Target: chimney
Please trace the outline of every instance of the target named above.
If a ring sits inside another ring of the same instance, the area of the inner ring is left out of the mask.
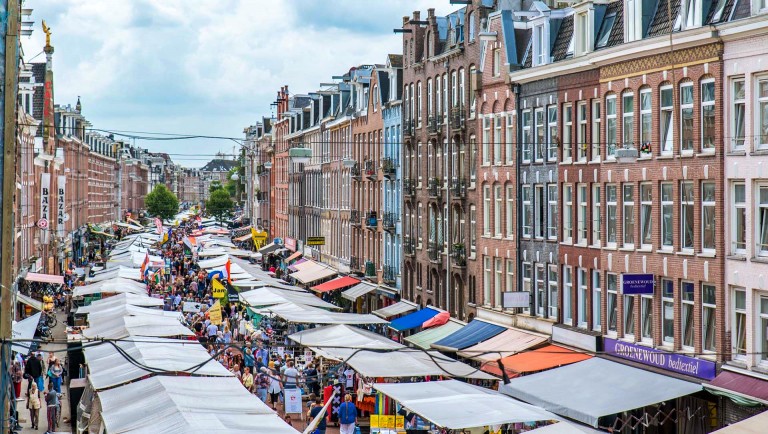
[[[428,11],[428,19],[434,18],[435,14],[435,9],[433,8],[429,8]]]
[[[409,24],[410,18],[407,16],[403,16],[403,27],[404,27]]]
[[[413,20],[415,21],[419,21],[420,19],[420,11],[414,11],[413,14]]]

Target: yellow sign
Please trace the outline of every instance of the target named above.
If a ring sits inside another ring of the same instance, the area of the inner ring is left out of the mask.
[[[325,237],[308,237],[306,243],[306,245],[311,246],[324,246],[325,244]]]
[[[379,423],[382,425],[382,428],[390,429],[394,429],[395,427],[395,416],[393,415],[383,415],[385,416],[380,416],[380,422],[382,418],[384,421],[383,423]]]
[[[404,416],[400,415],[397,415],[395,419],[395,429],[402,430],[400,429],[404,429]]]
[[[226,287],[217,279],[213,279],[212,282],[212,294],[214,298],[221,299],[225,297],[226,297],[227,291]]]
[[[268,235],[266,231],[259,231],[252,227],[251,230],[251,235],[253,240],[254,246],[257,249],[261,248],[266,242]]]
[[[212,324],[217,325],[217,326],[222,324],[222,315],[221,306],[218,300],[211,307],[208,312],[209,312],[209,318]]]
[[[370,415],[370,419],[369,424],[370,424],[370,428],[380,428],[379,419],[379,415]]]

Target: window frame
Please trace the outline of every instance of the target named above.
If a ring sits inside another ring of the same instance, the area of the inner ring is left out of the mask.
[[[717,313],[717,309],[716,298],[717,290],[715,285],[707,282],[702,282],[701,287],[702,294],[701,301],[701,329],[702,351],[706,353],[713,353],[717,351],[717,328],[716,330],[717,321],[716,317]],[[706,293],[707,288],[711,289],[711,298],[709,302]],[[711,325],[708,330],[710,324],[707,320],[707,311],[711,311],[709,318]],[[708,345],[708,340],[712,342]]]
[[[653,110],[653,98],[651,89],[647,87],[641,89],[639,93],[640,123],[639,121],[640,139],[640,144],[639,151],[641,156],[651,156],[653,151],[652,148],[653,124],[652,114]]]
[[[514,165],[514,145],[515,141],[513,131],[514,122],[514,118],[512,113],[507,113],[505,116],[505,149],[506,165]]]
[[[618,132],[617,105],[618,103],[616,94],[611,94],[605,97],[606,127],[605,139],[606,149],[606,160],[611,161],[615,161],[615,153],[618,141]]]
[[[594,183],[592,187],[592,194],[591,199],[592,203],[591,216],[592,223],[591,228],[592,235],[591,246],[596,247],[601,247],[601,224],[602,220],[601,207],[601,187],[600,183]]]
[[[573,278],[572,267],[568,265],[563,265],[562,277],[563,281],[563,304],[562,308],[563,314],[563,323],[572,326],[574,325],[574,320],[572,310],[572,302]]]
[[[606,190],[605,195],[606,199],[606,235],[605,244],[607,248],[615,249],[618,244],[618,232],[617,228],[618,220],[618,184],[606,184]],[[613,239],[611,242],[610,231],[613,227]],[[611,210],[613,214],[613,219],[610,218]],[[611,198],[611,190],[613,193],[613,198]]]
[[[630,340],[634,340],[636,323],[635,317],[636,301],[636,295],[626,294],[622,293],[622,305],[623,313],[622,317],[623,333],[623,338]],[[630,325],[633,327],[628,327]]]
[[[715,153],[716,129],[717,125],[716,118],[716,86],[714,78],[708,78],[700,82],[700,132],[700,152],[705,153]],[[706,124],[705,119],[705,113],[711,109],[711,140],[706,140],[705,133]],[[705,92],[705,87],[712,86],[711,92]],[[706,95],[710,95],[712,100],[705,100]]]
[[[504,196],[503,195],[503,186],[499,184],[493,186],[494,209],[493,211],[494,217],[494,229],[493,233],[496,238],[503,238],[502,223],[502,208]]]
[[[500,115],[494,115],[493,118],[493,158],[492,160],[495,166],[501,166],[504,160],[502,154],[502,130],[503,126],[502,123],[502,119]]]
[[[557,240],[559,233],[557,226],[558,220],[558,212],[559,204],[558,200],[559,196],[558,187],[555,183],[547,184],[547,240]]]
[[[684,82],[679,85],[680,93],[679,91],[680,129],[680,153],[686,155],[692,155],[695,147],[694,143],[695,137],[695,132],[693,126],[695,115],[694,103],[695,101],[695,94],[693,82]],[[685,100],[687,92],[690,91],[690,103]],[[686,135],[690,135],[688,142],[686,143]],[[688,118],[690,121],[689,125],[687,122]],[[685,114],[690,112],[690,115]]]
[[[748,320],[749,318],[747,306],[747,292],[746,288],[733,286],[731,289],[731,328],[732,332],[731,347],[731,353],[734,360],[746,360],[748,348],[747,330],[749,326]],[[738,298],[740,292],[743,296],[743,307],[739,307]],[[743,345],[738,344],[741,339],[743,341]],[[741,321],[742,328],[740,328],[740,317]],[[740,335],[740,329],[743,334]]]
[[[731,151],[742,151],[745,149],[746,141],[746,81],[744,76],[732,78],[730,82],[730,102],[731,106],[730,121]],[[736,116],[739,111],[741,114],[741,121],[739,122]],[[740,84],[741,89],[740,93],[737,89],[737,84]],[[739,125],[741,128],[741,134],[739,134]]]
[[[534,126],[534,161],[538,163],[543,162],[545,158],[546,140],[546,134],[547,120],[545,117],[545,112],[543,107],[539,107],[534,110],[533,120]]]
[[[529,184],[525,184],[521,187],[522,203],[523,208],[522,211],[522,220],[521,225],[522,233],[522,237],[526,239],[532,239],[532,227],[530,223],[531,216],[532,210],[532,186]]]
[[[680,251],[685,252],[692,252],[695,245],[695,222],[696,218],[695,211],[695,187],[693,181],[680,181]],[[690,223],[690,230],[686,231],[686,226]],[[690,214],[689,223],[685,218]],[[687,238],[687,231],[690,235],[690,239]],[[687,189],[690,195],[686,194]]]
[[[558,129],[559,128],[558,121],[558,114],[557,105],[548,105],[547,110],[547,161],[553,162],[558,160]]]
[[[599,332],[602,330],[602,293],[600,277],[600,270],[593,269],[591,274],[592,298],[592,310],[591,314],[592,326],[592,330]]]
[[[576,242],[580,245],[587,245],[588,241],[588,229],[589,225],[588,220],[588,185],[583,183],[581,184],[577,184],[576,191],[577,201],[576,224],[577,235]]]
[[[695,329],[697,325],[695,307],[695,283],[688,281],[684,281],[681,283],[680,294],[681,311],[680,320],[681,348],[690,350],[694,348],[695,342]],[[686,323],[685,324],[686,319],[690,319],[690,329],[687,330]],[[689,333],[690,335],[690,345],[685,344]],[[686,290],[687,286],[691,289],[690,291]],[[685,294],[690,294],[690,298]]]
[[[522,112],[521,126],[522,124],[522,157],[523,163],[530,163],[533,157],[532,150],[533,143],[532,130],[532,120],[533,114],[531,109],[527,109]]]
[[[635,187],[634,183],[624,183],[621,185],[622,199],[622,248],[627,249],[635,249],[635,244],[636,229],[635,220]]]
[[[505,186],[506,194],[506,201],[505,205],[506,213],[505,219],[506,223],[506,238],[510,239],[514,238],[515,229],[514,220],[514,185],[509,184]]]
[[[674,86],[670,84],[659,87],[659,110],[660,108],[659,122],[660,132],[659,130],[660,155],[666,156],[673,155],[674,151],[674,133],[675,129],[674,106]],[[669,105],[664,105],[666,96],[669,98]],[[665,115],[668,115],[668,120],[665,120]],[[668,96],[665,92],[669,92]]]
[[[491,208],[492,204],[491,191],[491,185],[484,185],[483,188],[483,237],[490,237],[492,232],[491,227]]]
[[[573,106],[570,102],[563,105],[563,117],[562,146],[562,163],[571,163],[573,159]]]
[[[618,285],[618,275],[615,273],[606,273],[606,327],[608,336],[616,337],[618,333],[618,322],[619,318],[618,311],[618,302],[619,298]],[[611,304],[613,304],[613,309],[611,309]]]
[[[635,130],[634,113],[634,92],[630,91],[622,93],[622,101],[621,105],[622,115],[622,143],[624,147],[634,147]],[[629,106],[629,110],[627,110],[627,106]]]
[[[640,184],[640,233],[640,247],[646,250],[652,249],[653,239],[653,184],[646,182]]]
[[[547,307],[548,317],[556,319],[558,318],[559,310],[559,303],[558,305],[559,295],[558,266],[554,264],[550,264],[547,268]]]
[[[701,216],[700,220],[701,230],[701,240],[702,252],[708,254],[715,254],[717,244],[716,203],[716,185],[714,181],[702,181],[700,198],[701,206]],[[707,211],[711,212],[711,220],[709,229],[707,226]],[[707,188],[711,186],[711,197],[707,201]],[[707,245],[707,239],[711,239],[711,245]],[[709,231],[710,236],[707,235]]]
[[[527,291],[529,294],[529,299],[533,298],[532,284],[533,278],[533,270],[531,262],[523,262],[521,271],[522,275],[522,282],[523,286],[522,291],[525,292]],[[530,315],[530,303],[528,307],[522,308],[523,312]]]
[[[491,143],[490,145],[491,137],[490,138],[491,130],[491,123],[492,115],[486,115],[482,117],[482,134],[481,138],[482,144],[482,166],[487,167],[491,165],[492,158],[490,153],[491,151]]]
[[[563,243],[572,244],[573,242],[573,186],[567,183],[563,183],[562,190],[563,209],[562,216],[562,236],[561,240]]]
[[[601,130],[601,100],[596,98],[592,100],[591,111],[591,161],[598,162],[601,160],[600,146]]]
[[[491,306],[491,296],[492,292],[491,283],[493,278],[492,267],[493,266],[491,257],[487,255],[483,255],[483,260],[483,306]]]
[[[661,334],[661,346],[674,346],[675,340],[675,310],[674,287],[674,281],[670,279],[661,279],[661,287],[660,302],[661,306],[660,323],[659,323]],[[671,325],[671,336],[667,336],[667,327]],[[671,312],[672,316],[671,318],[666,318],[666,313]],[[672,339],[667,340],[668,337]]]
[[[589,321],[588,315],[589,313],[589,304],[588,272],[587,268],[579,267],[577,269],[577,292],[576,297],[577,307],[576,326],[587,330]]]
[[[577,147],[578,145],[577,154],[577,162],[586,162],[588,159],[588,149],[589,149],[587,140],[588,130],[588,118],[587,101],[580,101],[577,105],[576,113],[577,123]]]
[[[731,254],[736,255],[747,255],[747,202],[746,198],[747,194],[745,181],[733,182],[731,185],[731,246]],[[739,196],[736,191],[741,187],[741,200],[739,200]],[[739,217],[741,217],[741,230],[739,227]],[[741,233],[741,241],[739,239]]]

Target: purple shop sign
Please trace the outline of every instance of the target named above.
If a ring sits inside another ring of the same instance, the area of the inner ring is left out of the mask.
[[[604,338],[604,350],[606,354],[640,363],[646,365],[706,380],[711,380],[715,378],[716,374],[716,363],[692,357],[674,354],[648,347],[616,340],[608,338]]]
[[[622,289],[622,293],[627,295],[648,294],[654,294],[654,286],[655,280],[653,274],[622,274],[621,279]]]

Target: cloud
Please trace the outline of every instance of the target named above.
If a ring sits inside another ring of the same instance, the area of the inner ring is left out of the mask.
[[[330,0],[31,0],[24,6],[34,8],[33,19],[37,22],[33,36],[23,40],[25,56],[30,59],[42,50],[45,41],[38,22],[44,18],[53,31],[55,87],[56,103],[71,104],[81,95],[85,115],[97,128],[169,132],[242,137],[243,128],[271,112],[270,104],[280,86],[288,84],[292,93],[307,93],[355,65],[385,62],[387,53],[400,52],[401,37],[391,31],[402,24],[402,17],[417,9],[425,16],[427,7],[436,7],[439,15],[457,8],[445,0],[396,0],[378,1]],[[191,147],[181,143],[137,143],[154,150],[183,154],[193,149],[206,156],[233,144],[208,141]],[[198,167],[204,163],[181,156],[176,161]],[[44,61],[43,55],[33,61]]]

